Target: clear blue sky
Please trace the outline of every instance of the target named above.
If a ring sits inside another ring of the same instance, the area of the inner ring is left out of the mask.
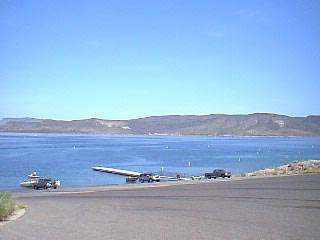
[[[320,1],[213,1],[209,0],[191,1],[128,1],[48,1],[0,0],[0,117],[32,117],[62,119],[75,119],[95,117],[114,119],[126,119],[151,115],[229,113],[273,112],[295,116],[302,116],[320,113]]]

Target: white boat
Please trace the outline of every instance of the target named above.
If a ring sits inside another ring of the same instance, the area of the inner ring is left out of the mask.
[[[31,174],[27,176],[28,178],[35,179],[41,177],[37,175],[33,175]]]
[[[33,185],[34,185],[36,181],[35,180],[32,180],[28,181],[24,181],[20,183],[20,186],[25,187],[33,187]]]
[[[178,181],[178,178],[174,177],[167,177],[167,179],[165,180],[170,181]]]
[[[33,172],[27,176],[28,178],[35,179],[41,177],[39,176],[38,176],[36,171]]]

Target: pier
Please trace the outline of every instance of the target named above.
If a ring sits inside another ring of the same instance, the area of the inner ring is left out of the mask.
[[[141,173],[133,171],[124,170],[112,168],[102,167],[92,167],[93,170],[96,171],[109,173],[121,175],[128,176],[137,177],[141,175]]]

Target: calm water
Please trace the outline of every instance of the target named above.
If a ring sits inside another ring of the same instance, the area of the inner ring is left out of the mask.
[[[187,175],[198,175],[216,168],[225,168],[233,172],[243,172],[250,171],[265,167],[280,165],[294,160],[311,159],[320,159],[320,138],[274,137],[270,138],[258,137],[195,137],[189,136],[185,137],[159,136],[118,136],[84,135],[30,134],[0,134],[0,189],[19,189],[19,183],[24,180],[26,175],[30,174],[33,170],[37,170],[39,174],[61,179],[64,186],[84,186],[121,183],[125,183],[125,177],[92,171],[90,167],[99,165],[130,170],[159,172],[164,166],[164,174],[183,173]]]

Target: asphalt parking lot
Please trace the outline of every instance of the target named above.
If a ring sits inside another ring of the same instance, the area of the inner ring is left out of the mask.
[[[265,239],[320,239],[320,175],[305,175],[303,176],[293,176],[246,179],[239,181],[211,181],[206,183],[192,184],[182,184],[148,188],[140,188],[110,189],[95,191],[88,191],[84,188],[77,192],[62,194],[58,192],[50,194],[39,191],[33,193],[16,193],[17,201],[29,205],[25,215],[17,220],[0,227],[0,239],[6,240],[59,239],[149,239]]]

